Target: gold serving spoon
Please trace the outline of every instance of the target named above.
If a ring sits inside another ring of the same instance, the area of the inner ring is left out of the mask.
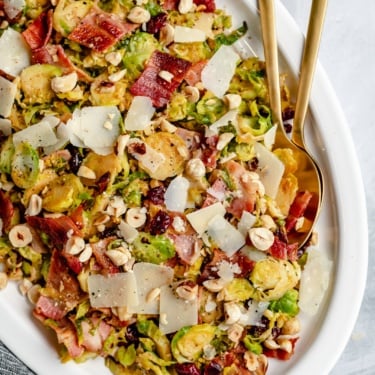
[[[288,235],[289,243],[297,242],[300,248],[307,242],[311,235],[315,223],[319,214],[323,195],[323,177],[318,165],[311,155],[307,152],[304,140],[304,125],[316,63],[327,3],[328,0],[313,0],[310,14],[309,25],[304,48],[301,66],[292,136],[289,138],[285,131],[282,120],[278,60],[278,53],[275,18],[274,0],[259,0],[260,15],[264,50],[271,108],[277,127],[274,148],[288,148],[292,150],[299,163],[299,169],[294,173],[298,180],[299,191],[308,191],[314,195],[309,204],[301,230],[291,231]]]

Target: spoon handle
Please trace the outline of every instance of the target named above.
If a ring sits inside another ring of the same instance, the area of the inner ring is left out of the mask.
[[[293,126],[292,141],[300,147],[305,148],[304,137],[304,124],[310,97],[310,93],[312,85],[320,43],[328,0],[313,0],[311,8],[308,28],[305,43],[302,59],[300,73],[296,104]]]
[[[259,5],[262,34],[266,66],[267,78],[269,91],[270,103],[271,108],[274,119],[278,126],[282,126],[281,104],[280,91],[279,71],[278,64],[278,53],[276,29],[274,0],[259,0]]]

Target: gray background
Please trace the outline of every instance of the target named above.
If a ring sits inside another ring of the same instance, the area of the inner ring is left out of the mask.
[[[362,307],[351,337],[344,352],[330,375],[371,375],[375,374],[375,312],[375,261],[371,255],[375,250],[375,190],[375,164],[373,160],[373,152],[375,144],[375,100],[373,92],[375,85],[375,2],[371,0],[354,1],[350,0],[330,0],[328,7],[327,16],[320,53],[320,60],[328,75],[340,101],[348,122],[358,154],[365,186],[368,210],[369,230],[369,257],[368,280]],[[0,344],[0,375],[21,375],[32,374]],[[301,29],[305,31],[309,12],[310,0],[281,0],[296,20]]]

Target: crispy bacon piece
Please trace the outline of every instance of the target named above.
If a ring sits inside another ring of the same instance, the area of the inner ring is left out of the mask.
[[[101,268],[104,274],[106,273],[111,274],[117,273],[120,272],[119,267],[115,266],[108,256],[106,256],[105,253],[108,243],[113,239],[111,238],[106,238],[94,243],[91,244],[93,252],[94,258],[95,256],[96,261]]]
[[[125,22],[115,14],[111,14],[103,11],[101,9],[94,5],[87,14],[68,36],[69,39],[94,50],[98,52],[103,52],[120,40],[124,36],[139,27],[139,25]]]
[[[257,188],[250,179],[246,179],[246,169],[240,164],[234,161],[228,161],[225,166],[228,172],[231,177],[236,185],[240,196],[234,198],[231,202],[230,206],[227,209],[227,211],[237,218],[241,217],[243,211],[253,212],[256,199],[256,194]]]
[[[28,27],[22,34],[25,40],[32,50],[39,49],[42,47],[46,46],[51,36],[53,23],[52,16],[53,18],[53,11],[49,10],[48,12],[44,12],[39,15]]]
[[[53,245],[59,248],[63,247],[68,239],[68,234],[70,233],[76,235],[81,236],[81,232],[75,223],[70,217],[64,215],[57,218],[44,218],[36,216],[30,216],[26,217],[27,223],[36,230],[46,233],[50,238]]]
[[[296,261],[298,258],[298,243],[287,244],[287,243],[283,241],[279,238],[275,236],[275,239],[269,251],[272,256],[276,258],[285,260]]]
[[[66,304],[60,301],[52,299],[52,298],[41,295],[38,300],[35,307],[36,313],[50,319],[56,320],[60,320],[66,315],[68,311],[67,312]]]
[[[200,245],[201,240],[199,240],[195,234],[177,234],[171,233],[167,235],[171,239],[175,246],[176,251],[181,261],[189,265],[193,265],[200,255],[201,243]]]
[[[2,221],[3,225],[3,230],[6,231],[10,230],[11,222],[14,215],[15,211],[13,204],[10,198],[1,190],[0,191],[0,217]]]
[[[205,11],[208,12],[213,12],[217,9],[216,8],[215,0],[194,0],[194,4],[198,6],[200,6],[200,5],[205,7]]]
[[[188,71],[185,77],[186,82],[191,86],[195,86],[197,83],[201,81],[201,74],[208,61],[209,60],[203,60],[193,64]]]
[[[130,90],[133,95],[138,96],[148,96],[152,101],[154,106],[159,108],[165,106],[169,101],[173,93],[182,81],[191,65],[189,61],[184,60],[159,51],[155,50],[147,64],[146,68],[136,82],[132,85]],[[167,72],[171,75],[170,79],[162,78],[160,72]]]
[[[300,218],[304,215],[313,196],[309,191],[305,191],[301,192],[298,192],[290,208],[288,217],[287,217],[286,221],[286,225],[285,227],[287,232],[291,231],[294,228],[297,221]]]
[[[176,10],[178,6],[179,0],[164,0],[163,5],[162,5],[164,10],[168,11],[172,10]]]
[[[81,326],[83,338],[82,344],[89,352],[99,353],[103,347],[103,343],[109,335],[111,330],[111,326],[110,326],[103,321],[96,318],[92,318],[87,320],[82,321]]]

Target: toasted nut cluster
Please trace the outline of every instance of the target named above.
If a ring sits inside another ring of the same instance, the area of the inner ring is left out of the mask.
[[[42,199],[39,195],[35,194],[32,194],[30,198],[28,206],[25,212],[25,215],[34,216],[38,215],[41,212],[42,208]]]
[[[13,246],[17,248],[26,246],[31,243],[33,238],[32,235],[30,228],[25,224],[21,224],[14,226],[10,231],[8,236],[12,246]]]
[[[111,64],[115,66],[119,65],[122,60],[122,54],[118,51],[113,51],[115,52],[110,52],[105,55],[105,60]]]
[[[228,302],[224,304],[224,310],[226,318],[225,324],[231,325],[237,323],[240,319],[242,315],[241,310],[238,304],[234,302]]]
[[[75,87],[77,83],[78,79],[78,76],[76,72],[73,72],[66,75],[64,75],[60,77],[56,77],[52,78],[51,82],[51,86],[52,90],[56,93],[66,93],[72,91]]]
[[[131,256],[131,254],[129,250],[123,246],[121,246],[115,249],[111,249],[106,251],[106,254],[116,266],[123,266],[130,260]]]
[[[159,289],[161,288],[154,288],[147,294],[146,298],[146,302],[149,302],[147,303],[157,300],[159,298],[161,290]]]
[[[217,292],[219,292],[224,288],[225,284],[222,279],[208,279],[210,280],[205,280],[203,283],[203,285],[208,291],[216,293]]]
[[[255,373],[258,369],[260,374],[264,374],[266,372],[268,365],[268,361],[266,356],[262,354],[258,355],[250,351],[246,351],[248,352],[245,352],[244,356],[246,367],[249,371],[254,371]]]
[[[235,323],[229,327],[227,333],[228,333],[228,337],[233,343],[238,344],[240,340],[244,330],[244,328],[242,325]]]
[[[196,299],[198,294],[198,285],[190,286],[192,285],[185,285],[187,284],[179,286],[176,289],[176,293],[180,298],[185,300],[188,301],[192,301]]]
[[[139,6],[134,6],[130,11],[127,17],[129,21],[133,22],[134,23],[140,24],[148,22],[151,18],[150,12],[147,10]]]
[[[116,195],[110,199],[109,203],[106,210],[106,213],[112,216],[119,217],[125,213],[127,208],[124,201],[122,197]]]
[[[159,36],[159,40],[161,44],[166,46],[173,42],[174,40],[174,33],[175,33],[173,25],[167,24],[161,28]]]
[[[272,245],[274,241],[274,235],[269,229],[262,227],[258,228],[251,228],[249,231],[249,236],[252,243],[258,250],[265,251],[269,249]]]
[[[84,263],[88,261],[91,257],[93,252],[90,244],[86,244],[83,250],[80,254],[78,258],[80,262]]]
[[[186,14],[193,10],[194,8],[194,4],[193,0],[180,0],[178,7],[178,11],[182,14]]]
[[[199,101],[200,96],[200,92],[198,88],[194,86],[186,86],[184,90],[185,93],[188,100],[189,101],[193,103],[195,103]]]
[[[195,179],[198,179],[205,176],[206,172],[205,166],[201,159],[197,158],[193,158],[188,161],[185,168],[185,171],[187,175]]]
[[[75,235],[71,236],[70,237],[65,246],[65,251],[69,254],[73,255],[77,255],[81,253],[84,250],[85,246],[85,242],[83,238]]]
[[[126,222],[131,226],[134,228],[138,228],[145,224],[147,216],[145,210],[141,208],[137,207],[134,207],[129,209],[126,213]]]
[[[77,174],[77,176],[89,179],[96,179],[96,175],[94,171],[91,169],[83,165],[79,167]]]

